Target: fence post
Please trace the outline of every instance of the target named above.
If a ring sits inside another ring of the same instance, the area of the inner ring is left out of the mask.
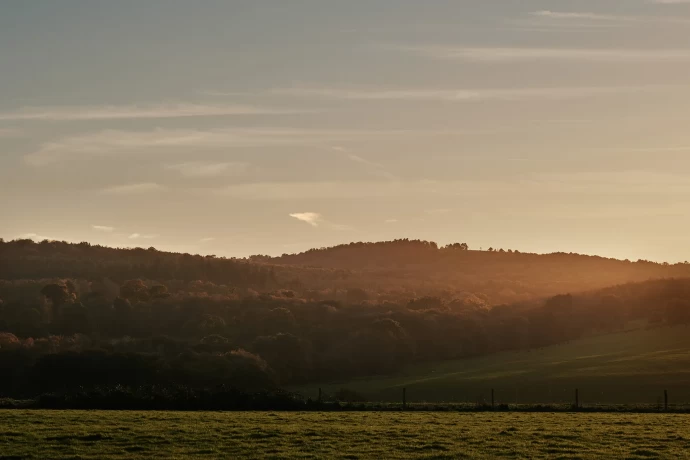
[[[579,409],[579,389],[575,389],[575,408],[578,409]]]
[[[668,391],[666,390],[664,390],[664,410],[667,411],[668,411]]]
[[[494,390],[492,387],[491,392],[491,404],[493,410],[495,407]]]
[[[319,388],[318,393],[318,403],[321,403],[322,401],[322,390],[323,389]]]
[[[403,406],[403,410],[405,410],[407,406],[406,405],[406,388],[403,388],[402,398],[403,396],[402,402]]]

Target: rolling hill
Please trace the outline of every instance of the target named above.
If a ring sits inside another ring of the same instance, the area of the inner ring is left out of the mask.
[[[635,261],[614,259],[570,253],[535,254],[503,249],[486,251],[468,250],[466,244],[456,244],[440,247],[433,242],[406,239],[374,243],[353,243],[327,248],[314,249],[298,254],[285,255],[275,258],[264,259],[275,266],[329,270],[339,270],[342,275],[339,279],[330,279],[325,283],[314,283],[313,287],[357,287],[376,292],[405,288],[419,295],[437,295],[445,290],[451,296],[465,291],[483,295],[489,304],[509,303],[565,293],[599,289],[609,286],[652,279],[690,277],[690,264],[682,263],[673,265],[642,260]]]
[[[64,242],[20,240],[5,242],[0,239],[0,280],[72,278],[76,279],[99,280],[107,278],[118,283],[137,278],[158,281],[209,282],[234,288],[245,294],[251,291],[268,292],[287,288],[306,298],[347,302],[368,300],[375,301],[400,301],[425,296],[436,296],[448,300],[473,294],[479,297],[488,305],[497,305],[603,288],[609,286],[653,279],[690,277],[690,264],[682,263],[673,265],[642,261],[634,262],[568,253],[531,254],[514,251],[473,251],[460,244],[441,247],[430,241],[402,240],[374,243],[354,243],[278,257],[256,256],[244,259],[171,253],[149,248],[108,248],[87,243],[73,244]],[[349,297],[348,292],[356,289],[365,292]]]

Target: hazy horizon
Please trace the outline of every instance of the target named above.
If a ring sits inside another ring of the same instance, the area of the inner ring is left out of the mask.
[[[677,262],[690,259],[684,231],[690,226],[690,136],[686,128],[690,66],[690,2],[674,0],[484,2],[388,0],[335,2],[311,0],[279,1],[135,1],[35,0],[0,4],[0,237],[89,241],[113,247],[148,246],[170,251],[242,257],[254,254],[278,255],[355,241],[422,239],[444,244],[467,241],[471,249],[504,248],[536,253],[571,252],[623,259]]]
[[[103,244],[85,240],[79,241],[71,241],[59,239],[47,238],[41,235],[28,234],[14,239],[3,239],[7,243],[23,240],[32,240],[37,243],[44,241],[51,241],[71,244],[88,243],[92,245],[118,250],[139,249],[148,249],[152,248],[158,251],[173,254],[180,254],[184,252],[161,248],[153,244],[145,244],[145,241],[154,238],[137,237],[141,244],[132,243],[119,246],[115,245]],[[558,250],[546,252],[535,252],[506,247],[498,245],[486,247],[469,247],[468,252],[502,252],[513,251],[518,254],[535,255],[567,254],[608,258],[613,260],[637,262],[640,260],[657,264],[668,263],[674,265],[687,265],[688,261],[669,262],[664,260],[637,259],[609,257],[594,253],[582,253],[565,250]],[[298,250],[279,253],[270,253],[260,252],[243,255],[230,254],[226,255],[209,252],[192,252],[187,254],[203,256],[223,257],[229,259],[248,259],[255,256],[266,256],[278,258],[282,256],[293,256],[307,253],[312,249],[326,249],[335,248],[353,243],[375,244],[414,239],[404,237],[396,240],[358,241],[345,241],[328,246],[316,246]],[[459,242],[451,241],[441,243],[431,240],[415,240],[419,241],[426,241],[437,244],[440,249]]]

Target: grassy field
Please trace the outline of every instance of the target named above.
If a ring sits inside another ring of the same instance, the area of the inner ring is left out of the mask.
[[[316,399],[319,387],[331,394],[341,388],[351,389],[376,401],[400,401],[403,386],[407,388],[408,402],[469,402],[488,401],[493,387],[497,403],[546,404],[573,403],[574,389],[579,388],[581,401],[585,404],[657,404],[667,389],[671,404],[690,403],[690,328],[680,327],[633,331],[584,339],[561,345],[531,351],[509,352],[472,359],[437,363],[412,367],[398,375],[303,387],[294,390]]]
[[[0,459],[21,459],[216,458],[489,458],[501,457],[582,459],[592,458],[688,458],[690,454],[690,427],[686,415],[592,414],[438,413],[220,413],[57,411],[17,411],[0,411]]]

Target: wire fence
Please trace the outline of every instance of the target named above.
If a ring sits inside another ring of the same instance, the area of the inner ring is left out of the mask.
[[[491,389],[479,396],[462,400],[440,401],[430,401],[414,398],[414,393],[404,387],[399,389],[399,401],[389,399],[378,401],[368,399],[344,388],[333,393],[328,393],[319,388],[317,397],[308,399],[317,404],[344,404],[349,408],[358,408],[364,410],[454,411],[516,411],[525,412],[558,411],[609,412],[653,412],[690,413],[690,402],[671,402],[669,398],[670,394],[667,389],[654,396],[649,394],[648,402],[629,402],[631,403],[598,401],[595,398],[604,394],[595,392],[589,394],[590,398],[578,388],[572,389],[570,402],[559,397],[555,402],[553,396],[546,401],[519,402],[519,391],[498,391]]]

